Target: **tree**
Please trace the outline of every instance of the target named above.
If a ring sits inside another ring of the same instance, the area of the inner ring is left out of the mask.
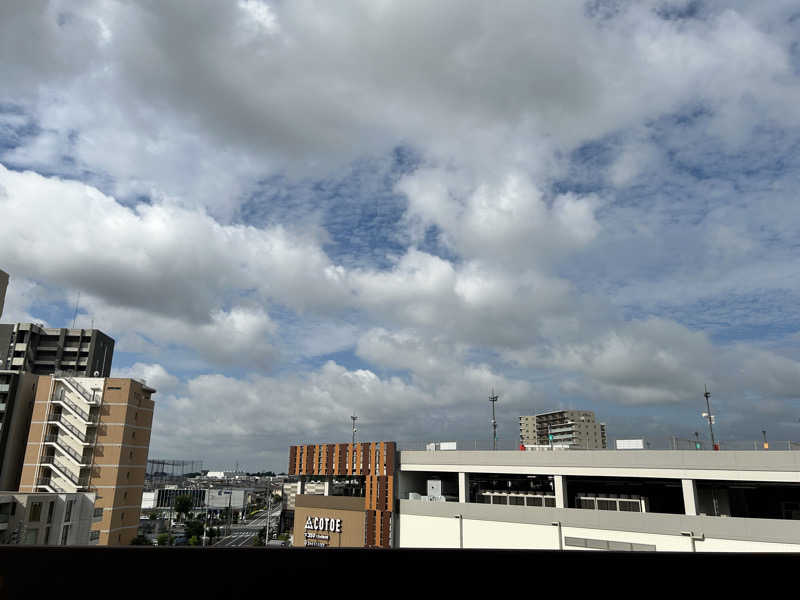
[[[140,534],[133,538],[131,542],[130,541],[130,545],[149,545],[150,542],[148,540],[145,536]]]
[[[162,533],[157,536],[157,540],[158,546],[167,546],[171,542],[172,536],[171,536],[167,533]]]
[[[193,505],[193,500],[191,496],[185,495],[177,496],[174,502],[174,508],[178,515],[178,520],[180,520],[181,515],[185,515],[192,509]]]
[[[158,518],[158,513],[155,511],[151,511],[148,516],[149,520],[154,520]]]
[[[204,525],[202,521],[198,520],[191,521],[187,521],[185,531],[187,536],[192,537],[202,537],[203,533]]]
[[[188,541],[188,545],[193,546],[195,546],[200,545],[201,541],[199,537],[197,536],[192,536]]]

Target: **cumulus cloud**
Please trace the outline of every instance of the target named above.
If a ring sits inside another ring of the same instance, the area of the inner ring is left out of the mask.
[[[486,435],[486,398],[493,385],[502,393],[505,425],[542,407],[587,405],[638,416],[617,426],[663,432],[685,419],[706,382],[727,412],[731,430],[745,432],[752,414],[777,419],[787,436],[797,380],[796,255],[798,222],[793,174],[800,166],[800,83],[791,3],[583,2],[345,2],[194,1],[190,3],[20,2],[0,5],[0,266],[13,274],[5,317],[61,325],[80,291],[79,323],[91,321],[118,339],[115,373],[144,377],[161,389],[153,443],[158,453],[258,462],[280,470],[289,441],[348,438],[349,414],[360,412],[366,437],[418,438]],[[392,163],[366,183],[353,164]]]

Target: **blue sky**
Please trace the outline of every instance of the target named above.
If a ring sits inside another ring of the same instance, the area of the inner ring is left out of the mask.
[[[499,391],[499,436],[514,439],[519,415],[565,406],[595,410],[614,438],[646,436],[654,441],[702,432],[703,386],[709,384],[723,440],[800,439],[800,321],[798,172],[800,157],[800,18],[794,2],[619,1],[342,3],[265,1],[137,3],[53,0],[47,3],[5,2],[0,13],[0,267],[12,274],[3,320],[69,325],[80,292],[79,326],[94,325],[116,339],[115,375],[144,377],[159,390],[150,456],[204,460],[209,467],[284,468],[289,443],[349,439],[350,414],[359,413],[363,439],[488,440],[490,389]]]

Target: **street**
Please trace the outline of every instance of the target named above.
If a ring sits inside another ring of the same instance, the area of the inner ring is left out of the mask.
[[[265,509],[255,514],[252,519],[243,524],[235,524],[231,526],[231,535],[222,538],[212,545],[215,547],[234,547],[251,546],[254,538],[262,528],[266,527],[267,521],[267,514]],[[273,509],[272,514],[273,523],[269,530],[273,531],[276,524],[276,519],[280,513],[280,506]]]

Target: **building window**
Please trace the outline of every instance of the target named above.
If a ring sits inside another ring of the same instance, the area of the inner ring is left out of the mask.
[[[71,520],[71,515],[72,509],[74,502],[74,500],[69,500],[66,504],[66,508],[65,513],[64,522],[70,522]]]
[[[47,520],[48,525],[49,524],[53,522],[52,521],[54,509],[55,502],[51,501],[49,505]]]
[[[25,534],[25,539],[24,543],[30,545],[34,545],[37,543],[38,535],[38,529],[34,528],[32,529],[28,529]]]
[[[29,519],[27,519],[31,522],[39,522],[41,519],[41,514],[42,502],[33,502],[30,509]]]
[[[61,541],[61,545],[67,545],[69,537],[70,525],[65,525],[62,529]]]

